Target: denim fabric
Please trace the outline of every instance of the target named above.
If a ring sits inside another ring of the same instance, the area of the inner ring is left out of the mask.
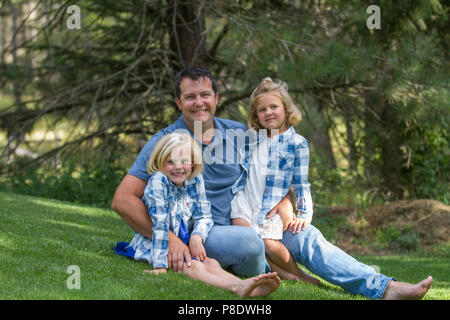
[[[356,294],[360,294],[372,299],[381,299],[390,280],[395,280],[395,278],[385,276],[376,272],[373,268],[358,261],[343,251],[326,240],[318,229],[312,225],[308,225],[306,229],[296,234],[288,231],[284,231],[282,242],[288,249],[296,261],[302,264],[310,271],[316,275],[333,284],[337,285],[350,292]]]
[[[270,268],[265,258],[265,253],[264,244],[261,238],[251,228],[240,226],[224,226],[214,225],[211,230],[204,246],[208,257],[216,259],[224,269],[227,269],[241,276],[253,276],[264,273],[270,272]]]

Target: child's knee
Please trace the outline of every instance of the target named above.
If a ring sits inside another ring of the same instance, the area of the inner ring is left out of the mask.
[[[200,261],[192,259],[191,261],[191,265],[187,267],[187,263],[184,263],[183,266],[183,273],[187,274],[201,271],[205,269],[205,266]]]
[[[214,269],[221,268],[221,267],[218,261],[212,258],[207,257],[206,259],[202,261],[203,265],[207,268],[210,269]]]

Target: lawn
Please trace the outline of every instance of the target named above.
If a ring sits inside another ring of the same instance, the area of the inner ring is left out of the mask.
[[[0,299],[36,299],[40,300],[53,299],[154,299],[175,300],[182,299],[193,300],[212,299],[217,300],[240,299],[230,293],[170,272],[164,275],[151,276],[142,272],[149,267],[145,263],[137,262],[114,254],[112,248],[117,241],[130,241],[133,235],[132,231],[112,210],[96,208],[47,199],[0,192]],[[370,265],[377,265],[382,273],[396,277],[399,281],[418,282],[430,274],[434,277],[434,285],[425,298],[429,299],[450,300],[449,256],[443,255],[428,255],[415,253],[408,255],[382,256],[356,256],[359,260]],[[279,289],[265,299],[276,300],[317,299],[338,300],[358,300],[366,298],[347,293],[340,288],[325,282],[321,288],[302,283],[294,283],[284,281]],[[69,266],[78,266],[80,274],[80,288],[68,289],[75,274],[68,271]]]

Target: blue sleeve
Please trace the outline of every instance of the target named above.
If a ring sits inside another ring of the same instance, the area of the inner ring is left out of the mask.
[[[155,146],[160,139],[165,135],[161,130],[160,132],[152,136],[142,149],[132,166],[129,170],[128,174],[132,175],[146,182],[148,181],[151,175],[147,171],[147,164],[153,151]]]
[[[297,210],[301,212],[300,217],[301,218],[305,219],[310,223],[312,219],[313,213],[312,199],[310,191],[310,185],[308,181],[309,157],[309,145],[307,141],[303,137],[303,141],[299,144],[296,145],[294,163],[293,187],[296,195],[297,204]]]
[[[197,182],[197,188],[199,197],[195,212],[193,213],[194,226],[192,234],[197,234],[201,236],[204,242],[205,242],[214,223],[212,218],[210,202],[207,200],[205,190],[203,177],[200,173],[196,178]]]
[[[167,260],[169,239],[170,219],[169,211],[167,203],[167,185],[163,175],[159,172],[156,172],[149,181],[148,185],[145,190],[143,198],[144,203],[147,205],[149,214],[153,223],[151,259],[153,268],[168,268],[168,264]]]

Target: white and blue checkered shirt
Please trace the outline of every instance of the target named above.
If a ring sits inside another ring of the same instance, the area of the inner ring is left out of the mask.
[[[179,187],[175,184],[161,172],[156,172],[150,178],[144,192],[143,201],[153,222],[153,231],[151,240],[136,232],[134,237],[130,245],[136,250],[135,259],[148,261],[155,268],[168,268],[168,264],[167,260],[169,239],[169,230],[178,236],[182,219],[189,231],[191,235],[196,234],[200,235],[205,243],[213,224],[212,216],[210,210],[210,204],[206,197],[204,183],[201,173],[192,179],[185,181],[183,186]]]
[[[306,139],[300,135],[296,133],[294,127],[289,127],[283,134],[274,136],[269,147],[265,185],[261,207],[258,216],[258,223],[263,223],[265,216],[288,194],[291,185],[295,192],[297,209],[300,213],[299,217],[305,219],[310,223],[312,219],[313,213],[312,201],[308,179],[309,155],[309,145]],[[251,154],[259,143],[266,138],[266,130],[262,130],[258,133],[250,134],[250,143],[246,144],[241,150],[241,164],[245,170],[240,177],[232,187],[232,190],[234,194],[244,189],[247,182],[248,173],[250,168]]]

